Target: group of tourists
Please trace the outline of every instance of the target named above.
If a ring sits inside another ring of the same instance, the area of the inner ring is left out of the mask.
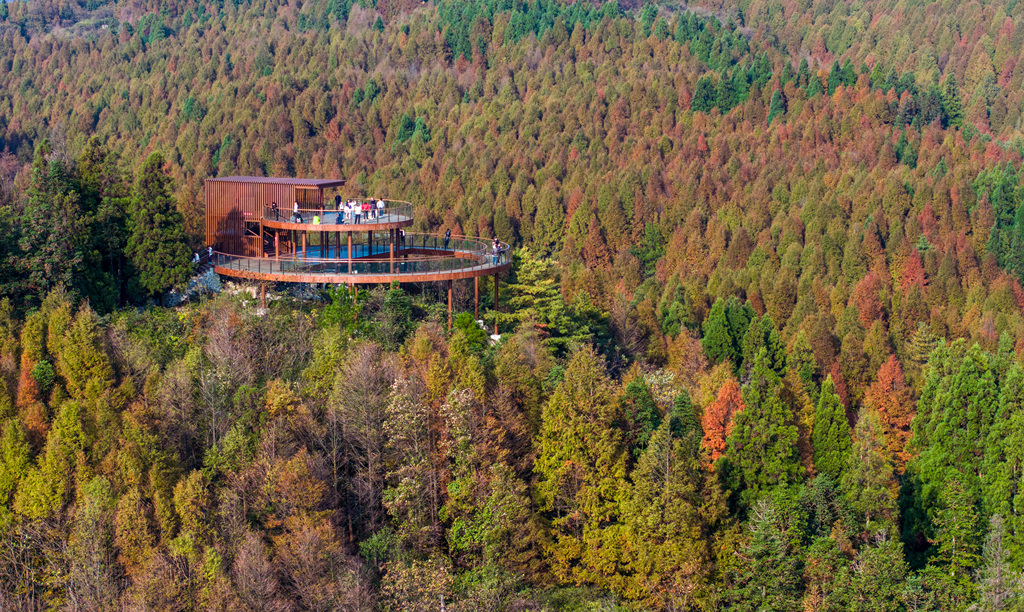
[[[500,243],[497,237],[494,237],[492,243],[492,265],[495,265],[499,263],[502,252],[502,248]]]
[[[213,260],[213,246],[209,246],[202,251],[208,263]],[[198,267],[201,262],[200,252],[194,252],[192,262],[194,266]]]
[[[338,224],[361,224],[364,219],[368,221],[382,219],[385,215],[385,201],[374,198],[367,200],[358,201],[350,199],[343,203],[341,196],[337,195],[334,200],[337,213],[334,221]],[[312,225],[319,225],[327,221],[323,205],[321,204],[318,210],[313,212]],[[296,200],[293,205],[293,211],[289,221],[295,223],[306,223]],[[270,210],[275,221],[280,221],[280,212],[277,202],[272,202]]]

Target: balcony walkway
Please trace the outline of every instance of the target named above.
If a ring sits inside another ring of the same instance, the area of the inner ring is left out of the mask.
[[[497,256],[475,249],[454,248],[446,250],[427,243],[422,246],[396,247],[393,260],[387,244],[374,244],[372,253],[365,244],[354,246],[352,260],[348,259],[347,248],[328,247],[323,258],[317,246],[308,247],[305,252],[279,257],[246,257],[215,252],[213,256],[214,270],[221,275],[259,281],[270,281],[356,285],[361,284],[387,284],[393,282],[426,282],[464,279],[490,275],[506,271],[512,265],[508,245],[502,245],[502,253]]]
[[[266,228],[286,230],[327,232],[348,232],[377,231],[407,227],[413,225],[412,206],[404,202],[389,202],[389,208],[373,209],[367,214],[361,210],[358,223],[350,211],[326,210],[322,208],[301,208],[297,217],[292,210],[280,210],[275,214],[270,207],[264,207],[262,224]],[[312,223],[318,215],[320,223]]]

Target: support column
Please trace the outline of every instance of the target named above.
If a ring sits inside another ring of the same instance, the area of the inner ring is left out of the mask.
[[[348,272],[348,274],[352,274],[352,252],[353,246],[352,231],[347,233],[348,238],[347,245]]]
[[[450,278],[447,282],[448,308],[448,330],[451,331],[453,324],[453,319],[452,315],[453,311],[453,282]]]
[[[494,301],[493,308],[496,315],[498,314],[499,292],[498,275],[497,273],[493,275],[494,289]],[[494,335],[498,335],[498,325],[497,316],[495,315],[494,331]]]
[[[474,319],[479,321],[479,306],[480,290],[479,275],[474,278]]]
[[[395,237],[396,229],[389,229],[389,250],[390,270],[391,274],[394,274],[394,265]]]
[[[336,258],[340,260],[341,258],[341,252],[340,250],[342,246],[342,241],[341,232],[336,232],[336,246],[337,244]]]
[[[266,307],[266,283],[261,283],[261,306],[264,310]]]
[[[279,242],[280,235],[280,231],[275,229],[274,237],[275,253],[275,259],[279,259],[280,253],[280,246]]]
[[[303,259],[307,258],[307,232],[301,232],[302,236],[302,255]]]
[[[372,257],[372,230],[367,232],[368,236],[368,241],[367,245],[368,247],[368,251],[367,255]]]

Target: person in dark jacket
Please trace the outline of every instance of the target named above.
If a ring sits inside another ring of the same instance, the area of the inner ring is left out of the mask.
[[[444,250],[448,250],[451,236],[451,229],[447,229],[444,238]]]

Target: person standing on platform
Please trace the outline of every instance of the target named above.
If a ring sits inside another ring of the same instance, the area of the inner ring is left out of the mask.
[[[444,250],[446,251],[448,250],[451,236],[451,230],[447,228],[444,238]]]
[[[293,214],[294,222],[303,223],[302,217],[299,208],[298,202],[296,200],[293,205]]]
[[[371,220],[371,210],[370,203],[364,200],[361,205],[362,210],[365,218],[368,222]]]
[[[362,207],[359,204],[355,203],[353,204],[353,208],[354,224],[361,224]]]
[[[336,194],[334,199],[335,203],[335,209],[337,212],[337,224],[343,224],[343,214],[342,199],[340,194]]]
[[[493,239],[492,250],[492,264],[496,266],[499,262],[500,253],[501,251],[498,239],[496,237]]]
[[[405,232],[404,228],[399,230],[400,244],[400,246],[403,250],[405,247]]]
[[[379,199],[376,201],[377,217],[379,219],[383,218],[385,204],[384,200]]]
[[[274,219],[275,221],[279,221],[279,209],[277,204],[276,201],[271,203],[271,212],[273,213]]]

